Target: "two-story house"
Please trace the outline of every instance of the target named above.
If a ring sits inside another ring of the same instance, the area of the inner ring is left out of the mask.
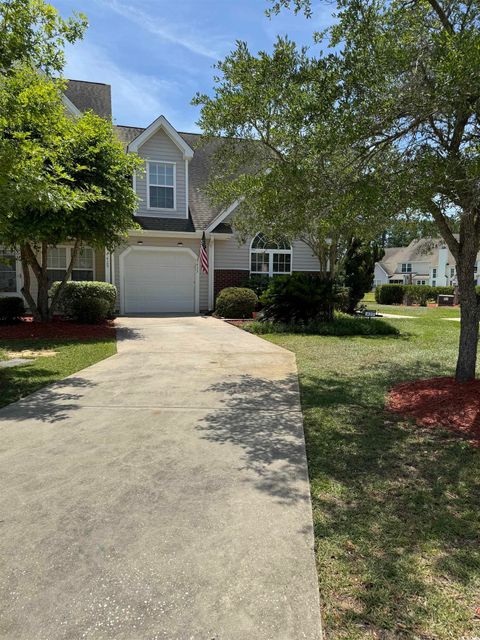
[[[75,263],[72,278],[79,280],[100,280],[116,284],[119,296],[119,310],[122,314],[196,312],[214,309],[215,295],[224,287],[241,285],[253,274],[276,275],[296,271],[319,272],[319,263],[309,247],[301,241],[277,244],[269,242],[260,234],[240,243],[232,224],[238,202],[222,210],[212,205],[204,192],[209,176],[212,147],[198,147],[200,134],[179,132],[161,115],[146,128],[116,126],[116,131],[127,152],[134,152],[145,160],[145,172],[134,177],[134,187],[141,201],[134,219],[141,229],[132,229],[126,242],[112,253],[84,248]],[[106,118],[112,118],[110,85],[70,80],[63,101],[73,115],[91,109]],[[0,295],[13,295],[21,290],[22,276],[17,256],[4,253],[0,266]],[[52,281],[60,279],[67,266],[70,248],[66,246],[51,247],[48,258],[49,275]],[[209,262],[208,275],[199,266],[200,244],[205,232]]]
[[[413,241],[406,247],[385,248],[385,256],[375,265],[374,286],[385,284],[412,284],[438,286],[448,286],[456,284],[456,261],[444,242],[440,239],[425,238]],[[477,258],[477,275],[480,258],[480,252]]]

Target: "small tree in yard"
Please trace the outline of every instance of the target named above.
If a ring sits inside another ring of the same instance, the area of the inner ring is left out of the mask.
[[[338,104],[344,114],[345,131],[357,150],[359,163],[375,158],[381,163],[385,153],[395,149],[399,159],[385,184],[386,193],[400,183],[407,197],[409,209],[432,219],[456,260],[461,308],[461,324],[456,376],[457,381],[464,382],[474,378],[476,370],[480,309],[475,289],[475,264],[480,245],[480,199],[479,195],[480,159],[480,5],[476,2],[428,0],[393,0],[341,0],[338,4],[337,22],[330,30],[330,44],[336,47],[335,64],[342,79],[343,97]],[[311,14],[312,8],[310,0],[281,0],[274,3],[274,11],[290,5]]]
[[[19,248],[24,278],[22,292],[36,320],[45,321],[51,319],[64,285],[69,278],[77,255],[82,245],[111,249],[118,244],[132,226],[137,199],[131,185],[131,175],[140,162],[136,156],[126,154],[116,138],[111,124],[90,112],[76,119],[67,116],[61,98],[62,82],[51,79],[24,65],[0,77],[0,243],[12,248]],[[49,300],[47,269],[48,247],[61,243],[73,243],[72,255],[63,280],[53,298]],[[30,288],[30,269],[37,282],[37,299],[33,299]]]
[[[343,265],[345,274],[345,284],[349,291],[349,295],[348,312],[353,314],[358,304],[366,293],[371,290],[374,277],[375,263],[382,259],[385,252],[380,248],[376,242],[365,243],[358,238],[352,238],[348,245]]]

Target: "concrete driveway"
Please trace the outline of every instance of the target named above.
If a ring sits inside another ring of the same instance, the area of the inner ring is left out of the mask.
[[[120,320],[118,354],[0,411],[0,638],[11,640],[295,640],[320,638],[318,589],[314,561],[311,510],[295,360],[291,353],[211,317],[125,318]]]

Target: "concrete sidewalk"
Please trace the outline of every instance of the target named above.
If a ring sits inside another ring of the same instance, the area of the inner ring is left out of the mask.
[[[317,640],[321,637],[318,590],[313,551],[312,519],[295,360],[293,354],[220,321],[203,317],[125,318],[120,320],[118,354],[0,411],[0,637],[7,640],[191,640]]]

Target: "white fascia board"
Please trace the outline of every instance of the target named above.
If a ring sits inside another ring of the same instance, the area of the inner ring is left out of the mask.
[[[387,277],[390,277],[388,273],[383,267],[380,262],[377,262],[376,264],[384,273]]]
[[[206,232],[211,232],[215,227],[226,219],[239,205],[245,198],[242,196],[233,202],[229,207],[224,210],[210,223],[206,229]]]
[[[74,104],[66,95],[62,93],[61,98],[62,102],[66,108],[72,115],[77,116],[81,116],[82,114],[81,112]]]
[[[163,115],[162,115],[149,125],[139,136],[129,143],[128,147],[128,151],[137,152],[142,145],[159,130],[162,128],[178,148],[182,151],[184,159],[189,160],[193,157],[193,151],[190,147]]]

